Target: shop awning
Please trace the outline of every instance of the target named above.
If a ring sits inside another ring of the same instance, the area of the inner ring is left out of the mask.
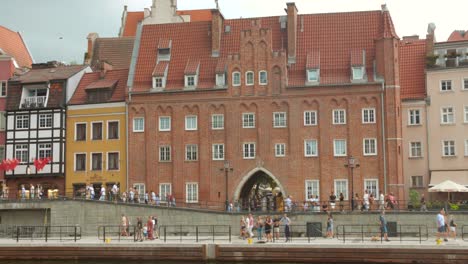
[[[431,178],[429,186],[434,186],[446,180],[450,180],[458,184],[468,187],[468,171],[432,171],[431,174]]]

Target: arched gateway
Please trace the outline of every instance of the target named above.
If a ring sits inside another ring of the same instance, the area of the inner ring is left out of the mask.
[[[275,206],[275,195],[281,194],[284,198],[287,195],[286,190],[277,178],[269,171],[262,167],[258,167],[251,170],[242,178],[234,192],[234,201],[238,201],[240,207],[245,210],[247,209],[263,211],[269,210],[273,210]]]

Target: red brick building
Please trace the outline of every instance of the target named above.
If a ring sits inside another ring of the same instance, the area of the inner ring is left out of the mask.
[[[225,19],[218,10],[212,10],[212,20],[208,22],[144,25],[135,43],[135,51],[139,52],[130,70],[128,101],[129,131],[129,184],[146,191],[154,190],[163,197],[171,192],[179,202],[223,205],[227,193],[228,200],[247,200],[253,187],[259,190],[280,189],[284,195],[292,195],[294,200],[303,200],[311,195],[319,195],[321,201],[327,200],[331,192],[343,193],[348,201],[353,191],[361,195],[366,188],[377,196],[381,193],[393,192],[402,197],[403,187],[402,173],[399,68],[399,41],[388,10],[345,13],[299,15],[295,3],[287,3],[286,16],[242,19]],[[353,170],[344,166],[352,155],[361,165]],[[227,184],[223,167],[226,160],[234,170],[228,172]]]

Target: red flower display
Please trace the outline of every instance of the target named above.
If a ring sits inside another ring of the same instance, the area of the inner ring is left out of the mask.
[[[16,159],[4,159],[0,165],[0,170],[8,171],[13,170],[14,170],[19,163],[21,161],[15,158]]]
[[[49,157],[45,157],[47,158],[34,159],[33,163],[34,163],[35,168],[36,166],[36,171],[38,171],[38,172],[42,170],[45,166],[46,165],[51,162],[51,158]]]

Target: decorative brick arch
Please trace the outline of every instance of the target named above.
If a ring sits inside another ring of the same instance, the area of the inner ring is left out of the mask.
[[[268,170],[263,167],[256,167],[247,173],[240,181],[237,185],[236,189],[234,190],[234,194],[232,198],[234,201],[239,199],[240,194],[244,186],[250,178],[258,172],[263,172],[273,179],[277,184],[284,197],[288,196],[287,195],[286,189],[284,187],[275,175]]]

